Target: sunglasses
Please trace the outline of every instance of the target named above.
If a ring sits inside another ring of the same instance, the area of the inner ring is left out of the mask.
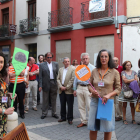
[[[52,57],[47,57],[48,59],[52,59]]]

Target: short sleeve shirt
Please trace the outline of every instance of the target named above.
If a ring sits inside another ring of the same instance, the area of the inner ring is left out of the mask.
[[[38,65],[34,64],[31,66],[28,64],[27,65],[29,68],[29,72],[33,72],[39,69]],[[34,76],[29,76],[29,80],[36,80],[36,75],[32,75]]]

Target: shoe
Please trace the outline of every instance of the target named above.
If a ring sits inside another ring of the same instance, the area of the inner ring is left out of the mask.
[[[37,108],[36,107],[32,108],[34,107],[31,108],[35,111],[37,111]]]
[[[68,121],[68,122],[71,126],[73,123],[72,121]]]
[[[119,121],[122,120],[122,117],[115,117],[115,121]]]
[[[87,126],[87,124],[82,123],[78,125],[77,128],[84,127],[82,126]]]
[[[43,119],[47,116],[43,115],[42,114],[41,119]]]
[[[59,121],[58,119],[58,122],[62,122],[67,120],[60,119]]]
[[[25,110],[26,111],[28,111],[30,109],[26,107]]]
[[[23,112],[26,114],[29,112],[25,111]]]
[[[55,114],[51,116],[55,118],[57,119],[60,118],[56,115],[58,114]]]
[[[25,117],[24,115],[20,115],[20,116],[23,120]]]

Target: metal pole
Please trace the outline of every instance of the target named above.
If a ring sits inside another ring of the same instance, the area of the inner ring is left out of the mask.
[[[13,0],[13,4],[12,15],[12,25],[14,22],[14,0]]]
[[[118,28],[118,11],[117,13],[118,9],[118,0],[116,0],[116,19],[115,24],[115,28]]]

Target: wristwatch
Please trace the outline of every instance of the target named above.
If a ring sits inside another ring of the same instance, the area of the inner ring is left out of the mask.
[[[34,71],[33,74],[34,75],[35,75]]]

